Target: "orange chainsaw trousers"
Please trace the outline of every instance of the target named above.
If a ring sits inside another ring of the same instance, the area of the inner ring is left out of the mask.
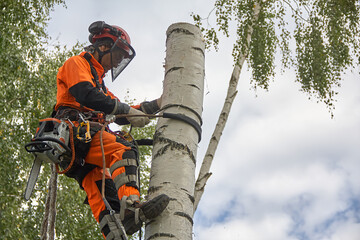
[[[101,181],[103,174],[103,158],[100,141],[100,131],[98,131],[92,139],[89,151],[85,159],[85,163],[86,163],[98,166],[88,173],[84,178],[82,182],[82,186],[87,194],[89,204],[95,218],[99,223],[99,216],[102,211],[106,209],[99,186],[96,182]],[[115,162],[123,160],[123,154],[127,151],[132,151],[131,148],[126,146],[118,141],[117,140],[118,137],[108,132],[104,131],[102,136],[103,140],[103,146],[105,158],[106,168],[110,168]],[[128,186],[124,184],[117,189],[117,194],[120,201],[123,196],[138,195],[140,198],[140,194],[137,188],[132,186]],[[116,176],[120,175],[120,174],[125,172],[125,167],[120,167],[115,170],[111,177],[107,169],[105,174],[107,181],[110,179],[114,180]]]

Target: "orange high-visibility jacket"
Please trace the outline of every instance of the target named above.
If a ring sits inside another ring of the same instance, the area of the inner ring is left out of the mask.
[[[87,54],[91,58],[90,60],[98,75],[100,85],[103,85],[104,70],[100,63],[89,53],[83,52],[80,55],[69,58],[59,70],[57,77],[57,102],[54,110],[58,110],[61,106],[74,108],[83,111],[90,111],[92,110],[101,111],[107,114],[111,113],[114,109],[116,101],[120,101],[104,86],[105,91],[101,88],[97,88],[92,75],[90,65],[83,55]],[[127,104],[121,104],[125,114],[129,108]]]

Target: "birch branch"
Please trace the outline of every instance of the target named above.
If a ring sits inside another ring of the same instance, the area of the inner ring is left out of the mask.
[[[247,58],[252,35],[253,31],[253,25],[257,22],[261,8],[260,4],[256,3],[254,10],[254,14],[251,25],[247,34],[247,39],[246,48],[245,52],[240,54],[238,63],[234,67],[229,84],[226,98],[221,112],[219,116],[218,121],[215,128],[211,138],[205,155],[200,170],[198,177],[195,184],[195,189],[194,196],[195,200],[194,205],[194,212],[196,211],[197,207],[202,196],[207,182],[212,173],[210,172],[210,168],[220,139],[228,118],[233,102],[237,94],[237,87],[240,75],[241,70],[244,63]]]

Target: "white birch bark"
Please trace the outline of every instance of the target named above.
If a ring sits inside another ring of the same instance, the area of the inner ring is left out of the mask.
[[[208,180],[211,175],[210,169],[216,150],[227,121],[233,102],[237,94],[237,87],[240,75],[241,70],[244,63],[247,58],[248,52],[248,48],[250,43],[253,30],[253,25],[249,29],[247,36],[246,51],[242,53],[239,57],[239,61],[234,67],[229,84],[226,98],[221,112],[219,116],[218,121],[215,128],[211,138],[205,155],[199,173],[198,177],[196,181],[194,196],[195,200],[194,205],[194,212],[196,211],[197,207],[202,196],[204,191],[205,186]],[[256,3],[255,6],[253,19],[252,24],[255,24],[258,18],[261,8],[260,4]]]
[[[160,216],[146,225],[145,238],[149,240],[160,239],[178,239],[185,240],[192,239],[193,213],[196,155],[199,139],[198,133],[192,126],[182,121],[164,118],[158,121],[154,137],[153,156],[151,167],[149,194],[150,199],[165,192],[171,199],[169,205]],[[170,26],[167,31],[165,70],[165,78],[163,84],[162,108],[163,112],[170,113],[183,114],[193,119],[201,125],[204,77],[204,42],[199,27],[186,23],[177,23]]]

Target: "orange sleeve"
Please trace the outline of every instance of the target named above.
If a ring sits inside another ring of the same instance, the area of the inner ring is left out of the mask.
[[[82,56],[78,55],[79,56],[74,56],[68,59],[59,70],[57,76],[57,102],[55,107],[56,111],[60,106],[67,106],[79,109],[83,108],[87,110],[92,110],[92,109],[84,107],[76,99],[70,92],[70,89],[76,85],[87,84],[88,86],[95,87],[95,83],[93,82],[92,77],[90,66],[86,60]]]
[[[62,79],[67,89],[71,88],[73,86],[78,83],[83,82],[90,82],[95,88],[95,85],[92,80],[92,77],[90,67],[86,60],[83,57],[79,56],[73,56],[66,61],[63,66],[63,71],[61,71],[61,76],[58,78]]]
[[[138,110],[141,110],[141,105],[132,105],[131,107]]]

